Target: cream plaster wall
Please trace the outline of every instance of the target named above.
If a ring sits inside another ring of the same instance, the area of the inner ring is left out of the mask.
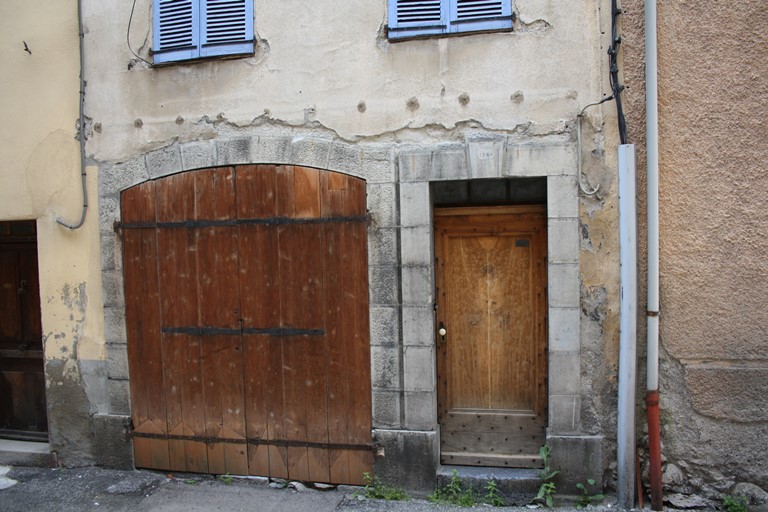
[[[414,131],[425,126],[451,128],[470,119],[490,130],[510,130],[516,127],[534,134],[563,130],[565,121],[574,119],[580,108],[607,93],[602,73],[605,63],[600,50],[607,17],[594,2],[583,0],[515,1],[519,18],[513,33],[388,43],[385,36],[386,2],[333,1],[316,3],[293,0],[279,3],[255,1],[255,24],[259,42],[255,57],[153,68],[133,58],[125,42],[129,9],[117,0],[86,1],[87,65],[93,76],[88,93],[88,113],[101,128],[88,147],[97,159],[119,160],[177,139],[183,141],[212,136],[219,124],[235,129],[268,123],[302,126],[313,124],[328,127],[342,139],[425,140],[430,133]],[[133,49],[149,60],[151,1],[138,0],[130,35]],[[463,107],[457,98],[463,93],[469,94],[470,102]],[[412,97],[419,103],[415,110],[407,105]],[[363,113],[357,109],[362,101],[366,105]]]
[[[37,219],[42,324],[45,348],[48,408],[52,450],[59,451],[62,463],[75,462],[81,449],[65,441],[87,434],[89,414],[99,409],[93,384],[86,384],[94,367],[105,362],[97,207],[91,206],[81,230],[72,231],[57,225],[57,217],[73,224],[79,218],[82,204],[79,143],[76,139],[79,95],[79,60],[77,3],[48,0],[5,0],[0,5],[0,49],[5,67],[0,75],[0,108],[5,122],[0,127],[0,145],[3,162],[0,168],[0,220]],[[91,167],[88,182],[92,198],[97,194],[97,168]],[[83,434],[73,432],[85,426]],[[24,41],[31,52],[25,51]]]

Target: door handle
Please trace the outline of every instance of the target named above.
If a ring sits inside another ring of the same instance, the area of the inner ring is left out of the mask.
[[[17,291],[18,295],[21,295],[26,293],[27,289],[27,281],[25,280],[21,280],[19,289]]]
[[[447,331],[445,327],[444,322],[440,321],[438,333],[440,336],[443,343],[445,342],[445,338],[447,333]]]

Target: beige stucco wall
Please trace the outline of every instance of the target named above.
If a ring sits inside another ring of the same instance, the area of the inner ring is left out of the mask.
[[[756,28],[766,26],[768,16],[761,1],[700,3],[689,1],[662,1],[658,3],[659,71],[661,271],[661,393],[663,454],[667,457],[665,480],[671,492],[700,492],[713,499],[732,491],[734,482],[750,482],[768,486],[767,422],[768,370],[766,333],[768,290],[765,257],[768,253],[765,162],[768,156],[766,117],[766,33]],[[625,1],[625,58],[630,136],[644,150],[643,61],[643,1]]]
[[[88,434],[88,417],[98,406],[94,393],[81,391],[97,366],[104,364],[103,325],[97,209],[91,206],[82,229],[71,231],[58,225],[57,218],[72,224],[79,219],[82,205],[79,144],[76,139],[79,95],[79,66],[77,2],[7,0],[0,4],[0,38],[4,67],[0,77],[0,107],[5,121],[0,128],[0,144],[3,161],[0,171],[0,220],[37,219],[42,321],[45,350],[51,448],[60,452],[62,462],[76,462],[79,449],[68,441]],[[90,168],[88,182],[92,198],[97,193],[96,168]],[[25,51],[25,41],[31,53]]]
[[[342,139],[373,138],[404,141],[429,139],[430,130],[415,131],[428,125],[434,130],[451,130],[459,123],[473,120],[488,130],[509,130],[519,125],[535,134],[563,130],[565,121],[574,119],[581,108],[605,92],[601,61],[597,57],[602,40],[599,32],[606,21],[592,1],[516,1],[519,23],[514,33],[389,43],[384,35],[387,2],[282,2],[278,8],[268,1],[255,1],[255,26],[260,40],[254,58],[152,68],[132,57],[125,43],[128,17],[115,17],[123,3],[113,0],[86,3],[88,68],[94,76],[88,90],[88,114],[103,128],[88,145],[96,159],[116,160],[176,139],[180,141],[208,137],[225,128],[235,130],[267,124],[326,126]],[[149,59],[151,1],[138,0],[130,35],[134,51]],[[463,93],[469,94],[470,102],[462,107],[458,98]],[[417,110],[406,105],[411,97],[419,101]],[[357,109],[361,101],[365,103],[364,113]]]

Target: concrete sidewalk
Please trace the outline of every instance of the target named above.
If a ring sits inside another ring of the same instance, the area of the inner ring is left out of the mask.
[[[203,512],[218,511],[293,512],[358,511],[364,512],[391,511],[456,511],[457,507],[433,504],[425,500],[415,499],[403,502],[364,499],[358,496],[359,488],[347,487],[319,490],[303,486],[279,488],[271,487],[267,479],[244,479],[238,478],[218,480],[208,475],[174,475],[170,478],[162,473],[150,471],[120,471],[91,467],[68,469],[17,467],[0,467],[0,512],[73,512],[96,511],[135,512]],[[609,511],[611,506],[602,506],[598,510]],[[564,512],[570,509],[560,508],[557,512]]]

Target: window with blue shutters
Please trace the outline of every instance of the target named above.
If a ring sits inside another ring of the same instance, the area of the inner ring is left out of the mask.
[[[252,54],[254,50],[253,0],[155,0],[153,7],[153,58],[155,64],[218,56],[241,55]]]
[[[433,35],[443,35],[472,32],[500,30],[511,30],[513,26],[512,0],[388,0],[388,36],[391,40]]]

